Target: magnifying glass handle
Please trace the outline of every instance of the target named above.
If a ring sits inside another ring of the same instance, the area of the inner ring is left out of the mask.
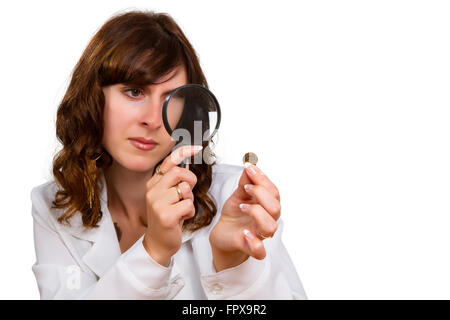
[[[186,168],[186,159],[187,158],[183,159],[181,163],[178,164],[178,166],[182,168]]]

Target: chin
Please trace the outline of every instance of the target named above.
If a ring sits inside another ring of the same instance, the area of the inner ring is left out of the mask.
[[[149,171],[153,169],[156,163],[154,159],[144,158],[146,157],[132,156],[128,156],[127,158],[123,159],[121,159],[120,164],[123,167],[131,171],[144,173]]]
[[[151,162],[147,160],[148,161],[134,161],[127,166],[128,169],[134,171],[143,173],[153,169],[155,165],[155,164],[152,160]]]

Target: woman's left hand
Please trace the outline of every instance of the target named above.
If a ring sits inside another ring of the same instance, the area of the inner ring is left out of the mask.
[[[262,241],[266,238],[273,236],[277,229],[277,222],[281,213],[280,196],[277,188],[259,168],[253,165],[249,165],[243,172],[240,178],[237,189],[234,192],[225,202],[218,222],[211,231],[209,238],[212,250],[215,269],[218,271],[235,266],[241,263],[251,256],[259,260],[265,259],[266,254],[265,249]],[[245,190],[244,185],[250,186],[250,189]],[[241,204],[245,204],[249,206],[242,208]]]

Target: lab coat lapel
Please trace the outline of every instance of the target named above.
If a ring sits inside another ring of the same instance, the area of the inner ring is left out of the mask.
[[[103,174],[102,173],[103,185],[104,186],[100,197],[102,216],[97,228],[85,228],[82,223],[81,214],[78,214],[72,218],[70,228],[66,229],[66,232],[79,239],[86,240],[92,243],[92,244],[88,250],[83,250],[84,254],[82,254],[81,260],[85,263],[87,267],[100,277],[115,263],[120,256],[121,252],[115,229],[107,205],[107,193],[106,186]]]
[[[103,187],[100,199],[101,203],[101,208],[103,215],[98,228],[90,229],[84,228],[81,218],[81,214],[74,216],[72,222],[71,220],[72,227],[65,230],[73,236],[80,239],[87,240],[93,243],[91,247],[86,251],[82,257],[82,261],[96,274],[100,277],[120,258],[121,250],[111,216],[107,204],[107,190],[105,178],[103,174],[100,175],[103,183]],[[183,243],[193,238],[197,232],[184,231],[182,238]]]
[[[103,211],[104,214],[99,227],[93,240],[93,245],[84,255],[82,259],[88,267],[100,277],[119,259],[121,252],[120,248],[112,221],[108,215],[107,211]]]
[[[101,173],[101,177],[103,185],[100,200],[101,204],[101,208],[103,215],[98,228],[90,235],[93,242],[94,242],[91,248],[85,254],[82,259],[90,269],[96,273],[100,277],[115,263],[120,256],[121,252],[115,229],[107,205],[107,193],[106,182],[103,173]]]

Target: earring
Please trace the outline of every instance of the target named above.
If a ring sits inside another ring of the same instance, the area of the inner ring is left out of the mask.
[[[93,160],[89,160],[87,164],[87,169],[86,167],[84,179],[85,185],[88,191],[88,196],[89,206],[92,210],[92,203],[94,199],[95,189],[95,185],[97,178],[98,168],[97,170],[96,162],[102,155],[101,153],[98,157]]]

